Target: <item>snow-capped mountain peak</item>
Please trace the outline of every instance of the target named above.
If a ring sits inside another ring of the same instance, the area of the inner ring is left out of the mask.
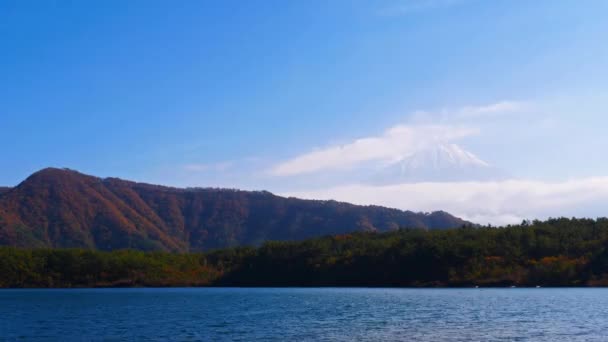
[[[439,144],[428,148],[422,149],[397,161],[402,167],[409,168],[426,168],[430,167],[437,168],[468,167],[489,167],[490,165],[476,156],[472,153],[463,149],[455,144]]]
[[[454,181],[477,180],[485,180],[498,177],[498,173],[496,169],[486,162],[482,160],[472,153],[455,144],[438,144],[427,148],[419,150],[409,155],[397,159],[380,170],[376,174],[371,180],[372,183],[387,184],[391,184],[407,182],[430,181]]]

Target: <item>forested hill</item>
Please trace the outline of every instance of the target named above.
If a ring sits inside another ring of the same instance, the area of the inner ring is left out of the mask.
[[[608,219],[553,219],[545,222],[536,222],[504,228],[462,228],[432,231],[418,230],[402,230],[384,233],[357,232],[293,242],[267,242],[258,248],[243,247],[220,250],[205,253],[183,254],[133,251],[127,250],[104,252],[86,250],[18,249],[0,246],[0,287],[173,286],[480,286],[608,286]]]
[[[257,192],[204,188],[180,189],[132,182],[113,178],[101,178],[85,175],[72,170],[49,168],[33,174],[16,187],[0,192],[0,245],[27,247],[81,248],[107,250],[128,248],[141,250],[196,251],[243,245],[257,245],[267,240],[297,240],[326,235],[347,233],[357,231],[380,232],[392,231],[402,227],[429,229],[439,229],[457,227],[469,223],[444,212],[425,214],[373,206],[361,206],[332,201],[318,201],[279,197],[267,192]]]

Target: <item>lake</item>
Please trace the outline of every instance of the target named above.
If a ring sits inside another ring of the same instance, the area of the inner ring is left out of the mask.
[[[138,288],[134,289],[84,289],[0,290],[0,336],[7,341],[117,341],[132,340],[163,341],[248,341],[257,340],[280,341],[359,341],[382,340],[420,341],[604,341],[608,339],[608,289],[398,289],[338,288]]]

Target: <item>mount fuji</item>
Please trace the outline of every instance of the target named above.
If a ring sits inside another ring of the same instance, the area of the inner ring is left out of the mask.
[[[369,183],[376,185],[385,185],[416,182],[437,182],[460,181],[485,181],[503,178],[502,173],[496,168],[455,144],[438,144],[415,152],[399,159],[387,165],[379,170],[369,179]]]

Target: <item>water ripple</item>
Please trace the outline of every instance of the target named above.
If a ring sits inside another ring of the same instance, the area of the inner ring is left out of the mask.
[[[7,341],[123,341],[127,340],[166,341],[368,341],[372,340],[419,341],[608,341],[608,290],[602,289],[368,289],[339,288],[283,289],[206,288],[202,289],[90,289],[68,290],[0,290],[0,337]]]

